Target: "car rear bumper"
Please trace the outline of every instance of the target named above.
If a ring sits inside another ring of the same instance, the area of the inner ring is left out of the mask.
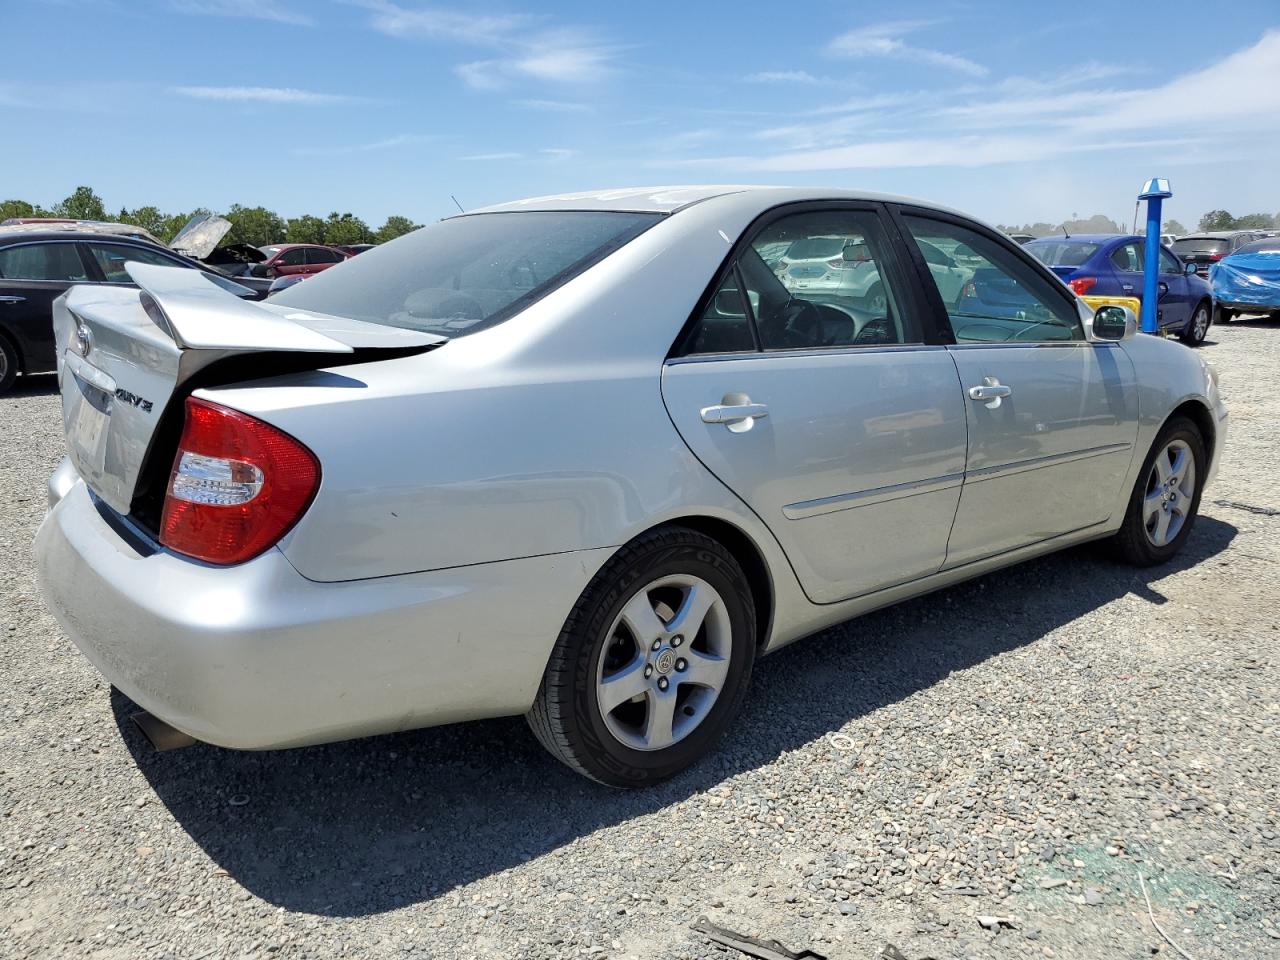
[[[82,481],[65,486],[38,533],[35,546],[39,582],[47,604],[75,644],[110,682],[152,714],[199,740],[239,749],[263,749],[329,741],[464,720],[522,713],[531,705],[553,644],[572,605],[609,550],[597,550],[358,581],[319,583],[303,578],[277,549],[239,566],[219,568],[193,562],[120,533],[120,522],[95,501]]]
[[[1216,300],[1219,308],[1248,313],[1255,312],[1265,312],[1280,311],[1280,298],[1261,297],[1254,301],[1228,300]]]

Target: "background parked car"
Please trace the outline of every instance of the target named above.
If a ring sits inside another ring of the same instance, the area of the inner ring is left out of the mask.
[[[1262,238],[1263,234],[1259,231],[1227,231],[1221,232],[1191,234],[1178,238],[1172,246],[1172,250],[1185,262],[1195,263],[1196,272],[1207,278],[1210,265],[1222,259],[1246,244]]]
[[[1058,274],[1077,295],[1142,297],[1145,256],[1145,238],[1135,235],[1095,235],[1042,238],[1027,244],[1026,249]],[[1195,273],[1166,247],[1160,249],[1160,267],[1158,323],[1162,331],[1178,334],[1184,342],[1193,345],[1202,342],[1212,321],[1212,292],[1209,284]]]
[[[17,229],[33,232],[39,232],[51,229],[73,229],[79,231],[121,236],[143,240],[161,246],[165,246],[160,240],[144,228],[136,225],[116,222],[84,220],[76,220],[68,218],[11,218],[0,222],[0,227],[7,231]]]
[[[55,370],[55,349],[52,314],[53,301],[73,286],[87,284],[134,286],[123,265],[128,261],[201,270],[230,288],[247,291],[211,268],[195,262],[161,246],[130,238],[74,229],[50,229],[35,231],[0,227],[0,392],[8,390],[18,373],[31,374]]]
[[[1269,313],[1273,319],[1280,319],[1280,238],[1273,236],[1254,241],[1239,247],[1230,255],[1210,266],[1210,278],[1220,320],[1227,321],[1239,313]]]
[[[347,255],[336,249],[328,246],[308,244],[277,244],[258,248],[268,259],[253,267],[254,276],[273,278],[294,275],[313,275],[347,259]]]
[[[368,243],[360,243],[362,244],[336,245],[333,248],[343,253],[348,257],[352,257],[374,248],[377,245]]]

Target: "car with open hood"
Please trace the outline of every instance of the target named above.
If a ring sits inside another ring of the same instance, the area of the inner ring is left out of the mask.
[[[478,718],[526,714],[533,733],[560,762],[604,784],[639,787],[678,773],[714,747],[757,684],[749,682],[758,658],[835,623],[1048,552],[1097,539],[1131,564],[1167,563],[1191,537],[1201,495],[1220,463],[1229,421],[1211,368],[1183,344],[1137,333],[1134,313],[1118,306],[1091,311],[1046,267],[994,228],[937,204],[845,189],[697,186],[628,189],[537,198],[459,214],[389,242],[258,303],[229,296],[192,271],[129,263],[137,288],[75,287],[55,307],[66,459],[55,471],[35,552],[41,594],[64,630],[107,679],[140,706],[144,730],[170,746],[189,737],[243,750],[288,747]],[[827,287],[818,298],[767,262],[807,237],[833,259],[852,246],[875,265],[886,292],[880,306]],[[962,258],[978,295],[970,310],[942,292],[925,246]],[[985,285],[1022,291],[1024,309],[978,315]]]

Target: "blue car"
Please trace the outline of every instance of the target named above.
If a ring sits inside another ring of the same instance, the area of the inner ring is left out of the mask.
[[[1209,275],[1218,308],[1218,319],[1228,321],[1238,314],[1268,314],[1274,319],[1280,319],[1280,237],[1269,237],[1243,245],[1234,252],[1210,266]]]
[[[1039,238],[1026,244],[1025,249],[1058,274],[1077,295],[1142,297],[1145,238],[1135,235],[1077,235]],[[1176,333],[1185,343],[1194,346],[1204,341],[1213,318],[1213,297],[1210,283],[1195,274],[1195,264],[1184,263],[1166,247],[1160,249],[1159,295],[1157,317],[1161,332]]]

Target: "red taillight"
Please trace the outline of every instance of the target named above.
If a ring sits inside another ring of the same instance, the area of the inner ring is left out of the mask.
[[[1081,296],[1085,295],[1098,282],[1096,277],[1085,276],[1074,278],[1068,281],[1068,285],[1076,295]]]
[[[1214,253],[1209,256],[1209,261],[1216,262],[1222,260],[1225,254],[1219,253]]]
[[[160,542],[173,550],[214,564],[234,564],[250,560],[277,542],[301,516],[319,487],[320,465],[311,451],[289,435],[251,416],[205,400],[187,398],[185,422],[166,493],[160,529]]]

